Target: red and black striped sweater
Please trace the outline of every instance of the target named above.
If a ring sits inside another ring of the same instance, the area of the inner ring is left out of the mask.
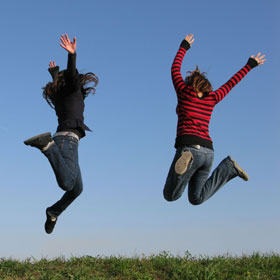
[[[214,106],[223,99],[236,84],[243,79],[248,72],[254,67],[258,65],[257,61],[250,57],[247,64],[241,69],[228,81],[218,89],[209,93],[200,98],[192,87],[187,86],[181,74],[181,67],[183,59],[187,51],[190,47],[189,43],[185,40],[183,40],[173,62],[171,70],[173,84],[177,94],[178,102],[176,112],[178,116],[177,133],[175,148],[185,145],[200,145],[208,148],[213,149],[213,142],[209,135],[209,125]]]

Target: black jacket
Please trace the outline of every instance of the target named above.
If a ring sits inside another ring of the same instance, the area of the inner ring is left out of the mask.
[[[54,102],[56,114],[58,118],[58,123],[57,132],[71,130],[79,130],[81,138],[85,136],[85,130],[91,131],[84,123],[84,118],[83,114],[85,105],[83,96],[82,91],[82,87],[78,72],[76,69],[76,54],[70,54],[69,52],[68,56],[67,69],[62,71],[63,75],[64,75],[65,85],[60,92],[56,93],[55,102]],[[59,72],[59,66],[48,69],[54,81],[57,76]]]

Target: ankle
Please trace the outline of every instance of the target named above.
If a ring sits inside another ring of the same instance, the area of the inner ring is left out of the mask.
[[[50,149],[48,148],[54,144],[54,143],[53,139],[52,141],[48,142],[48,144],[40,150],[43,152],[44,152],[48,149]]]

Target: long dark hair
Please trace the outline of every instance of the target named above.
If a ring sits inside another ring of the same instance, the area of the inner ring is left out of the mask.
[[[190,71],[186,72],[191,74],[185,78],[185,83],[189,86],[190,86],[194,89],[196,93],[201,92],[205,94],[206,94],[212,91],[213,89],[211,84],[207,78],[206,77],[206,73],[204,72],[201,73],[197,65],[196,68],[194,71]]]
[[[57,94],[66,86],[65,75],[65,71],[61,71],[57,76],[53,82],[51,82],[47,83],[45,87],[41,88],[43,89],[43,96],[46,100],[50,107],[54,108]],[[96,90],[95,87],[97,86],[98,82],[98,78],[94,73],[90,72],[89,72],[85,74],[78,74],[74,83],[76,82],[81,86],[81,90],[84,99],[90,94],[95,94]],[[91,84],[93,83],[94,84],[90,86],[86,86]]]

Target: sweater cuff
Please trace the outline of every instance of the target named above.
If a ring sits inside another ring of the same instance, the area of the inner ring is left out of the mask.
[[[57,76],[59,72],[59,66],[54,66],[56,67],[48,68],[48,70],[51,75],[54,81]]]
[[[69,52],[68,53],[68,57],[72,57],[76,58],[76,54],[78,54],[76,52],[73,54]]]
[[[181,47],[182,47],[187,50],[191,47],[189,43],[185,40],[183,40],[180,46]]]
[[[248,65],[252,68],[256,67],[257,65],[258,67],[258,62],[253,58],[250,57],[247,63],[247,65]]]

